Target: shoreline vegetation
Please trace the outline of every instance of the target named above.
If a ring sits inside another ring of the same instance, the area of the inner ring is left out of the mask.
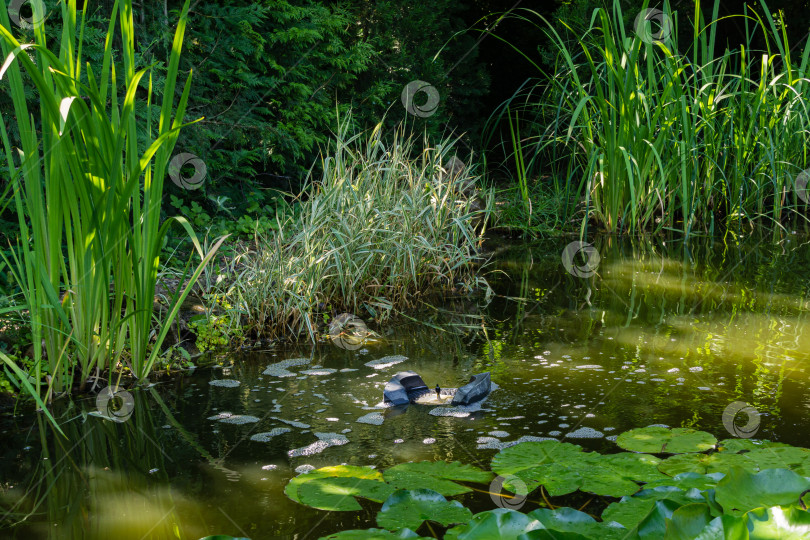
[[[666,233],[712,235],[729,228],[763,224],[778,234],[807,224],[807,137],[810,132],[810,45],[789,43],[782,15],[748,10],[739,15],[749,23],[739,48],[717,44],[719,1],[706,8],[696,1],[694,14],[673,11],[666,2],[659,14],[666,23],[654,39],[631,23],[620,1],[593,10],[586,19],[550,21],[536,11],[521,9],[499,15],[544,32],[553,62],[545,64],[498,36],[531,62],[542,78],[528,80],[486,119],[481,153],[471,153],[464,136],[441,134],[412,122],[381,120],[371,128],[348,107],[334,108],[335,134],[321,140],[320,158],[310,166],[300,191],[291,195],[272,188],[274,205],[254,203],[257,219],[230,219],[227,197],[207,197],[227,210],[215,220],[193,198],[196,187],[180,197],[166,178],[187,174],[169,162],[182,135],[203,120],[187,107],[195,85],[192,70],[182,70],[190,2],[180,7],[166,62],[141,66],[132,0],[112,1],[103,50],[92,49],[86,34],[99,33],[99,14],[81,11],[74,0],[59,4],[61,33],[56,40],[45,28],[55,20],[34,8],[33,45],[21,44],[12,32],[5,0],[0,0],[4,80],[10,81],[15,122],[2,118],[2,142],[9,176],[3,203],[16,220],[17,234],[3,259],[8,291],[3,308],[6,331],[0,390],[30,396],[45,413],[53,397],[84,391],[90,378],[127,374],[131,383],[145,380],[153,369],[192,364],[190,353],[178,344],[191,329],[200,351],[228,350],[247,340],[318,339],[335,316],[346,312],[380,324],[414,309],[423,294],[436,290],[465,294],[489,290],[479,268],[486,261],[479,251],[488,229],[528,236]],[[200,314],[182,322],[176,319],[192,290],[201,304]],[[514,181],[505,185],[492,180],[506,166]],[[184,231],[185,239],[170,238],[170,227]],[[496,165],[493,148],[508,158]],[[170,206],[184,215],[172,218]]]

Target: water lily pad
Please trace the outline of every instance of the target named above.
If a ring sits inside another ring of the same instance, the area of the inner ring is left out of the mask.
[[[329,477],[301,484],[298,488],[298,495],[303,503],[318,509],[337,511],[349,511],[362,509],[354,497],[362,497],[377,502],[382,502],[395,491],[395,488],[383,482],[361,478],[347,477]]]
[[[656,500],[671,500],[678,506],[696,502],[688,497],[684,491],[677,488],[667,486],[644,490],[631,497],[624,497],[618,502],[610,504],[603,512],[601,516],[604,522],[614,521],[629,529],[634,529],[654,510]]]
[[[394,532],[382,529],[372,529],[362,530],[351,530],[343,531],[321,538],[321,540],[385,540],[412,539],[425,539],[414,532],[407,528]]]
[[[714,448],[717,442],[716,438],[709,433],[688,428],[667,428],[655,426],[634,429],[619,435],[616,441],[617,445],[626,450],[644,453],[668,453],[677,454],[681,453],[702,452]]]
[[[325,467],[305,473],[291,479],[285,488],[285,494],[294,501],[321,509],[346,511],[357,510],[361,508],[354,497],[365,497],[380,502],[385,499],[382,495],[387,485],[383,483],[382,474],[378,471],[364,467],[339,465],[337,466]],[[333,478],[348,478],[357,482],[358,490],[365,490],[361,492],[351,489],[351,482],[348,486],[334,482]],[[324,489],[308,488],[306,492],[301,493],[301,486],[311,483],[324,483]],[[342,492],[336,497],[329,497],[329,490],[333,487]],[[379,486],[366,483],[373,482]]]
[[[755,463],[747,458],[747,454],[736,454],[724,452],[709,455],[699,454],[680,454],[669,457],[658,465],[658,470],[668,475],[674,476],[681,473],[690,472],[702,474],[721,472],[725,473],[734,466],[755,472],[760,469]]]
[[[550,440],[539,442],[526,442],[504,449],[494,456],[491,467],[494,472],[502,476],[512,475],[521,470],[552,463],[583,455],[582,448],[578,445]]]
[[[666,527],[666,540],[692,540],[698,536],[712,520],[712,516],[708,505],[704,503],[692,503],[680,507],[673,512],[669,521]]]
[[[546,536],[539,534],[539,530],[525,534],[525,539],[539,539],[543,538],[554,539],[558,538],[563,539],[585,538],[592,539],[620,539],[625,537],[628,531],[622,527],[610,527],[606,524],[600,523],[587,514],[572,508],[564,507],[554,510],[542,508],[529,512],[528,516],[537,520],[546,528]],[[578,536],[569,536],[574,533]]]
[[[746,439],[734,438],[720,441],[717,446],[719,451],[739,453],[738,452],[755,450],[763,448],[787,447],[791,446],[784,443],[774,442],[763,439]]]
[[[660,472],[658,467],[662,460],[654,456],[642,454],[624,452],[622,453],[604,455],[599,461],[599,465],[609,468],[625,478],[639,482],[652,482],[658,480],[664,479],[665,475]]]
[[[676,487],[683,490],[696,489],[700,491],[714,487],[717,483],[724,475],[724,473],[701,474],[693,472],[685,472],[674,475],[672,478],[668,477],[664,479],[646,484],[645,488],[669,486]]]
[[[448,501],[438,492],[428,489],[417,489],[415,490],[399,490],[388,497],[377,515],[377,521],[378,525],[387,529],[397,529],[406,527],[412,529],[417,529],[426,520],[437,522],[444,526],[468,521],[472,516],[472,512],[457,501]]]
[[[794,447],[770,447],[768,448],[760,448],[743,454],[746,458],[757,465],[760,470],[775,468],[795,468],[810,460],[810,449]]]
[[[783,508],[778,506],[770,508],[758,508],[750,511],[746,514],[751,540],[782,539],[805,539],[810,538],[810,512],[794,507]]]
[[[794,472],[786,469],[767,469],[755,474],[738,468],[732,468],[718,484],[715,489],[716,501],[722,506],[725,513],[735,515],[740,515],[752,509],[764,506],[768,507],[798,503],[800,495],[806,490],[810,489],[810,481]]]
[[[427,486],[445,496],[458,495],[472,490],[468,487],[459,484],[454,481],[481,483],[488,483],[495,477],[491,472],[485,471],[473,466],[462,464],[457,461],[452,462],[438,461],[423,461],[415,463],[403,463],[390,468],[383,473],[384,480],[399,489],[418,489]]]
[[[448,530],[444,535],[444,540],[491,540],[495,539],[506,540],[517,540],[521,535],[543,527],[541,523],[525,514],[509,509],[498,508],[494,510],[478,513],[467,523]]]
[[[523,481],[529,493],[542,485],[551,496],[558,496],[568,494],[578,490],[582,483],[582,479],[578,467],[571,467],[567,462],[546,464],[518,471],[513,475]],[[503,483],[505,488],[516,494],[518,487],[508,480]]]

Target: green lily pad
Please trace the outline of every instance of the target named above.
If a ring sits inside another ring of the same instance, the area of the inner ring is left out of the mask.
[[[491,468],[497,474],[505,477],[514,474],[519,471],[546,464],[567,460],[574,457],[581,457],[585,455],[579,445],[554,441],[542,441],[540,442],[524,442],[502,450],[493,457]]]
[[[598,465],[607,467],[623,477],[630,480],[647,483],[667,478],[659,471],[658,467],[662,460],[654,456],[628,452],[612,454],[603,456]]]
[[[714,448],[717,441],[715,437],[709,433],[688,428],[645,427],[631,430],[618,436],[616,442],[621,448],[635,452],[648,453],[670,453],[675,454],[697,452],[702,452]]]
[[[787,469],[799,467],[810,460],[810,450],[805,448],[791,447],[770,447],[758,449],[742,454],[749,460],[757,465],[760,470],[776,468],[782,468]]]
[[[601,516],[604,522],[616,522],[628,529],[634,529],[653,511],[656,501],[665,499],[673,501],[678,506],[692,503],[697,501],[689,498],[683,490],[669,486],[663,486],[644,490],[631,497],[624,496],[621,501],[610,504],[603,512]]]
[[[412,539],[420,540],[427,538],[418,535],[411,530],[406,528],[399,531],[393,532],[382,529],[372,529],[362,530],[351,530],[343,531],[324,537],[318,540],[389,540]]]
[[[613,470],[609,468],[600,466],[589,467],[589,470],[580,472],[582,479],[580,490],[602,496],[620,497],[633,494],[639,490],[639,486],[634,481],[620,476]]]
[[[764,448],[789,447],[790,445],[784,443],[774,442],[763,439],[745,439],[733,438],[731,439],[725,439],[719,442],[717,446],[719,451],[737,453],[745,451],[745,452]]]
[[[700,491],[714,487],[724,474],[712,473],[711,475],[692,472],[685,472],[677,474],[673,477],[646,484],[644,488],[649,488],[665,486],[673,486],[684,490],[695,489]]]
[[[672,476],[687,472],[703,474],[718,472],[726,473],[732,467],[737,467],[756,472],[759,468],[756,463],[747,458],[747,454],[737,454],[725,452],[719,453],[709,454],[680,454],[674,455],[661,462],[658,466],[658,470],[665,474]]]
[[[468,523],[449,529],[444,536],[444,540],[517,540],[522,535],[542,527],[541,523],[525,514],[509,509],[498,508],[494,510],[479,513],[474,515]]]
[[[567,462],[543,465],[519,471],[514,476],[520,479],[524,482],[529,493],[542,484],[550,496],[558,496],[568,494],[578,490],[582,482],[582,478],[577,467],[572,467]],[[503,485],[512,492],[516,492],[516,488],[508,481]]]
[[[285,488],[285,494],[294,501],[321,509],[326,510],[353,511],[361,508],[354,497],[358,496],[368,498],[374,497],[378,499],[386,488],[381,473],[370,468],[342,465],[320,468],[292,478]],[[303,485],[323,483],[321,488],[309,486],[302,494]],[[339,494],[330,493],[331,488],[342,492]],[[334,480],[337,478],[347,478],[348,482]],[[357,489],[352,488],[353,484]]]
[[[463,481],[475,483],[489,483],[495,476],[491,473],[470,465],[464,465],[457,461],[453,462],[437,461],[424,461],[415,463],[403,463],[384,471],[383,476],[384,480],[398,489],[419,489],[427,486],[445,496],[450,496],[470,492],[470,488],[459,484],[453,481]]]
[[[654,500],[653,507],[637,526],[636,532],[640,540],[658,540],[665,537],[667,526],[676,510],[683,506],[679,503],[669,499]]]
[[[794,472],[786,469],[767,469],[755,474],[738,468],[732,468],[717,485],[715,489],[715,498],[726,514],[740,515],[752,509],[764,506],[768,507],[798,503],[801,493],[810,488],[810,480],[800,476]]]
[[[517,537],[517,540],[595,540],[598,538],[594,536],[586,536],[582,534],[571,531],[562,531],[541,529],[538,529],[522,534]]]
[[[712,517],[709,506],[704,503],[692,503],[680,507],[674,511],[666,527],[665,540],[691,540],[701,533],[711,521]]]
[[[428,489],[418,489],[414,490],[399,490],[387,498],[377,516],[377,525],[390,530],[404,528],[417,529],[426,520],[434,521],[444,526],[448,526],[456,523],[466,523],[472,516],[472,512],[457,501],[448,501],[438,492]]]
[[[575,533],[582,537],[602,540],[607,539],[620,539],[625,537],[628,531],[621,527],[610,527],[606,524],[600,523],[587,514],[569,507],[564,507],[554,510],[542,508],[530,512],[528,516],[537,520],[547,529],[547,536],[540,535],[537,530],[530,532],[525,535],[527,539],[544,538],[570,538],[564,534]]]
[[[794,507],[783,508],[776,506],[771,508],[758,508],[750,511],[745,515],[748,519],[749,537],[752,540],[790,539],[803,540],[810,538],[810,512]]]
[[[712,520],[695,538],[695,540],[719,540],[736,539],[745,540],[749,539],[747,524],[746,518],[727,515],[721,515]]]
[[[329,477],[301,484],[297,491],[302,503],[318,509],[334,511],[353,511],[361,508],[354,497],[360,497],[381,503],[394,492],[397,488],[383,482],[361,478],[345,477]]]

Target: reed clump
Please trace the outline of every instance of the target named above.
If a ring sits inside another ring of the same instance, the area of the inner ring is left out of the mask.
[[[480,246],[492,204],[491,192],[476,194],[469,168],[459,166],[451,139],[417,151],[413,138],[405,136],[404,129],[397,129],[388,143],[383,140],[380,124],[368,134],[348,135],[349,122],[344,122],[321,160],[319,177],[309,176],[309,198],[300,204],[300,214],[279,219],[278,231],[233,259],[235,279],[221,291],[239,316],[238,325],[266,337],[305,336],[316,339],[319,325],[338,313],[346,312],[383,321],[399,310],[413,307],[422,293],[437,288],[474,289],[482,280],[476,273]]]
[[[808,191],[800,175],[810,164],[807,142],[810,131],[810,41],[804,43],[804,50],[788,42],[784,20],[774,19],[763,0],[763,17],[749,7],[740,17],[746,28],[745,43],[723,49],[716,44],[719,0],[714,1],[711,18],[706,19],[699,0],[693,13],[674,12],[668,1],[662,6],[663,26],[653,29],[643,20],[627,25],[618,0],[611,7],[596,9],[586,31],[580,36],[564,23],[561,32],[535,12],[525,9],[519,17],[546,32],[558,53],[554,74],[527,86],[501,107],[494,120],[515,109],[534,124],[520,144],[526,150],[533,150],[525,168],[548,172],[561,181],[557,189],[573,189],[586,209],[583,230],[590,222],[609,232],[635,232],[668,229],[688,234],[743,222],[764,221],[777,227],[807,216]],[[765,43],[763,50],[752,50],[757,42]]]

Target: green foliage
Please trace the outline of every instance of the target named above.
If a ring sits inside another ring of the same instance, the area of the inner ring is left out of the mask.
[[[5,260],[23,294],[30,317],[34,357],[33,384],[21,367],[5,356],[1,358],[43,410],[42,378],[46,361],[50,375],[46,394],[71,391],[75,381],[82,389],[91,371],[115,368],[128,349],[128,364],[134,376],[144,378],[155,362],[171,322],[215,248],[205,256],[187,222],[179,218],[161,222],[162,186],[169,158],[183,122],[191,81],[188,77],[178,99],[175,92],[189,1],[185,2],[174,34],[166,75],[159,85],[167,91],[156,122],[140,122],[135,111],[140,82],[148,79],[149,69],[136,71],[131,0],[113,3],[101,67],[83,66],[82,48],[86,23],[74,0],[60,3],[62,40],[50,44],[42,24],[34,25],[34,43],[22,45],[12,33],[5,0],[0,0],[0,34],[5,61],[0,76],[9,79],[19,143],[17,165],[5,121],[0,122],[0,133],[11,178],[20,235],[10,257]],[[186,229],[202,259],[187,285],[175,294],[162,329],[153,335],[153,306],[160,251],[170,226],[176,221]],[[29,111],[20,64],[35,87],[41,125],[38,130]],[[34,3],[34,19],[43,18],[42,4]],[[119,40],[125,45],[114,56],[112,41]],[[147,90],[144,101],[151,104],[152,94]]]
[[[673,454],[695,452],[702,452],[714,448],[717,441],[711,434],[687,428],[644,427],[631,430],[620,435],[616,442],[621,448],[635,452],[658,453],[669,453]]]
[[[555,441],[525,442],[500,451],[492,460],[493,471],[511,478],[539,468],[558,465],[555,474],[527,486],[529,493],[541,486],[551,495],[555,495],[550,488],[567,471],[577,467],[582,474],[577,484],[584,487],[596,475],[604,485],[628,481],[635,487],[623,493],[602,494],[615,498],[599,514],[591,515],[570,507],[541,508],[525,513],[516,510],[501,508],[472,514],[457,501],[449,501],[440,493],[427,489],[401,490],[391,493],[377,512],[377,524],[408,538],[428,520],[447,526],[457,522],[442,537],[453,540],[515,539],[626,540],[716,538],[757,540],[810,537],[810,515],[802,499],[810,488],[810,476],[804,476],[810,450],[768,441],[752,440],[735,442],[726,440],[707,454],[699,453],[677,454],[663,460],[645,453],[601,454],[583,451],[579,446]],[[455,463],[421,462],[397,465],[381,473],[372,469],[346,466],[321,468],[296,477],[288,484],[286,492],[293,500],[324,509],[359,510],[352,497],[363,497],[380,502],[381,486],[397,481],[404,471],[477,483],[486,482],[488,477],[485,471]],[[642,434],[657,451],[675,442],[689,448],[706,440],[700,433],[665,429],[661,431],[631,431],[625,440],[637,443]],[[667,462],[696,456],[715,457],[714,465],[719,471],[708,475],[688,472],[666,477],[662,472]],[[318,490],[331,496],[348,495],[349,504],[315,504],[323,501],[301,498],[302,486],[320,486]],[[393,537],[376,529],[344,531],[326,538]],[[739,467],[736,460],[720,459],[729,457],[746,458],[756,452],[749,460],[760,472]],[[338,477],[355,488],[345,493],[330,484]],[[782,463],[782,467],[772,467],[774,459]]]
[[[807,206],[795,184],[801,171],[807,167],[806,134],[810,126],[807,85],[810,56],[810,42],[796,44],[805,48],[797,54],[781,29],[785,21],[772,18],[763,1],[764,17],[749,10],[744,43],[721,52],[717,42],[719,0],[708,23],[697,2],[696,17],[688,18],[664,4],[663,13],[673,24],[672,35],[654,43],[642,40],[626,17],[619,0],[614,0],[612,8],[599,8],[589,20],[585,31],[566,27],[557,32],[555,25],[529,12],[518,17],[546,32],[558,53],[553,75],[521,90],[494,115],[494,125],[520,102],[521,116],[535,125],[526,131],[524,147],[535,150],[525,169],[550,166],[557,190],[577,193],[586,210],[581,224],[584,229],[590,220],[609,232],[673,229],[689,235],[693,230],[713,231],[715,227],[760,219],[777,225],[806,217]],[[751,51],[756,31],[765,34],[769,49]],[[676,37],[688,34],[690,38],[682,46]]]
[[[448,501],[438,492],[428,489],[416,489],[412,490],[399,490],[388,497],[377,515],[377,523],[382,527],[393,530],[403,528],[418,529],[426,519],[446,526],[456,523],[463,523],[471,519],[472,513],[458,501]]]
[[[239,324],[246,330],[268,335],[307,336],[314,340],[324,313],[346,311],[384,321],[396,311],[412,306],[417,295],[432,288],[455,287],[470,290],[482,282],[475,277],[475,263],[480,261],[478,251],[491,206],[491,197],[480,201],[471,185],[474,177],[468,168],[451,175],[442,167],[456,153],[451,139],[417,153],[413,140],[397,130],[390,145],[383,141],[380,124],[369,134],[348,135],[351,123],[347,118],[322,161],[323,175],[311,178],[314,193],[300,205],[297,217],[279,218],[278,232],[234,259],[236,280],[223,286],[224,295],[240,314]]]

